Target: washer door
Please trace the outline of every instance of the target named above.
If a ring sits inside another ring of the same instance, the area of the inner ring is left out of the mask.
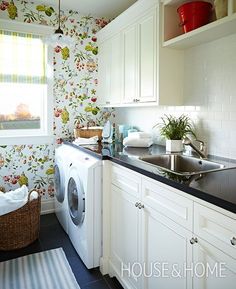
[[[65,188],[64,179],[64,175],[63,171],[57,163],[54,168],[55,172],[55,176],[54,174],[55,180],[55,196],[58,202],[62,203],[64,201],[65,195]]]
[[[79,176],[73,177],[75,176],[71,176],[68,182],[68,186],[67,190],[68,194],[68,204],[70,216],[74,224],[77,225],[81,224],[83,222],[85,210],[85,204],[84,191],[80,181]]]

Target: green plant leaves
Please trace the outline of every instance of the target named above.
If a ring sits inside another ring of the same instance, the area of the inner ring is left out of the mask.
[[[181,140],[185,135],[190,134],[196,137],[196,136],[193,130],[193,125],[191,119],[187,116],[183,114],[179,117],[175,117],[171,115],[165,115],[161,118],[162,122],[162,123],[156,125],[153,127],[158,127],[160,130],[160,135],[167,139],[176,140]]]

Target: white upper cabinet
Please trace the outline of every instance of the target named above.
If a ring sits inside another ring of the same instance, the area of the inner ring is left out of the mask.
[[[121,88],[121,37],[119,33],[118,33],[106,41],[102,42],[99,47],[98,78],[99,83],[98,88],[98,103],[100,106],[104,106],[112,104],[120,104]]]
[[[110,65],[110,42],[108,41],[103,43],[102,43],[99,48],[99,52],[100,56],[98,64],[99,68],[98,72],[99,86],[98,94],[99,98],[98,99],[98,104],[100,105],[104,105],[109,104],[110,100],[110,94],[109,96],[110,86],[110,70],[111,72]]]
[[[133,26],[129,27],[123,31],[124,51],[124,59],[123,57],[124,65],[124,85],[123,87],[124,91],[124,95],[123,102],[126,103],[130,103],[134,102],[137,98],[137,91],[136,87],[137,83],[137,77],[138,73],[137,58],[138,51],[137,42],[137,26],[135,25],[131,25]]]
[[[124,103],[144,103],[157,101],[155,88],[156,84],[156,53],[157,55],[156,46],[156,10],[150,12],[133,25],[132,25],[123,31],[124,47]]]
[[[98,38],[100,50],[99,57],[99,89],[100,105],[109,106],[130,106],[155,105],[178,105],[182,104],[182,52],[167,49],[164,53],[160,47],[160,40],[161,20],[159,13],[159,0],[140,0],[115,19],[98,33]],[[115,47],[109,50],[109,57],[103,54],[103,47],[105,42],[111,42],[115,34],[120,36],[116,40],[116,47],[120,47],[114,52]],[[118,67],[120,73],[118,78],[114,74],[115,67]],[[111,67],[104,71],[104,62],[108,62]],[[105,85],[108,79],[110,79],[110,85]],[[110,100],[105,99],[107,95],[110,95]],[[111,73],[108,77],[103,73]],[[108,88],[108,92],[103,90]],[[109,58],[114,61],[108,61]]]
[[[138,94],[138,99],[142,102],[156,101],[156,72],[157,64],[156,59],[157,51],[156,42],[157,37],[156,20],[156,11],[153,11],[147,15],[140,21],[138,25],[139,47],[139,67],[138,71],[139,83],[138,91],[139,95]]]
[[[110,86],[110,102],[115,105],[120,103],[121,93],[121,78],[122,64],[121,60],[122,42],[121,35],[119,32],[118,34],[112,37],[110,41],[111,41],[111,57]]]

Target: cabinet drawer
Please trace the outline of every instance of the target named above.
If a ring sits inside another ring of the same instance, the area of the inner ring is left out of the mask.
[[[176,192],[174,191],[178,191],[166,185],[159,182],[150,180],[145,177],[142,182],[142,197],[143,203],[148,205],[162,214],[171,219],[177,223],[188,229],[192,231],[193,223],[193,201],[181,196]]]
[[[122,190],[138,198],[140,198],[141,192],[140,194],[141,186],[141,176],[138,174],[124,167],[120,166],[112,165],[112,184],[116,186]]]
[[[231,245],[231,239],[234,244],[233,238],[236,238],[236,223],[236,219],[234,219],[216,211],[208,208],[197,203],[194,203],[194,230],[195,234],[231,256],[236,259],[236,239],[235,240],[235,245]]]

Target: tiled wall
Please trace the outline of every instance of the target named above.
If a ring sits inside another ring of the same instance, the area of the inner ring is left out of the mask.
[[[185,97],[184,106],[178,107],[123,108],[117,110],[117,123],[129,123],[137,126],[146,131],[152,130],[152,126],[158,122],[160,116],[166,113],[177,114],[186,113],[193,119],[196,125],[197,137],[207,142],[209,154],[232,158],[236,159],[236,34],[233,35],[207,44],[205,44],[185,51],[185,62],[184,93]],[[160,138],[155,130],[156,142],[161,142]]]

